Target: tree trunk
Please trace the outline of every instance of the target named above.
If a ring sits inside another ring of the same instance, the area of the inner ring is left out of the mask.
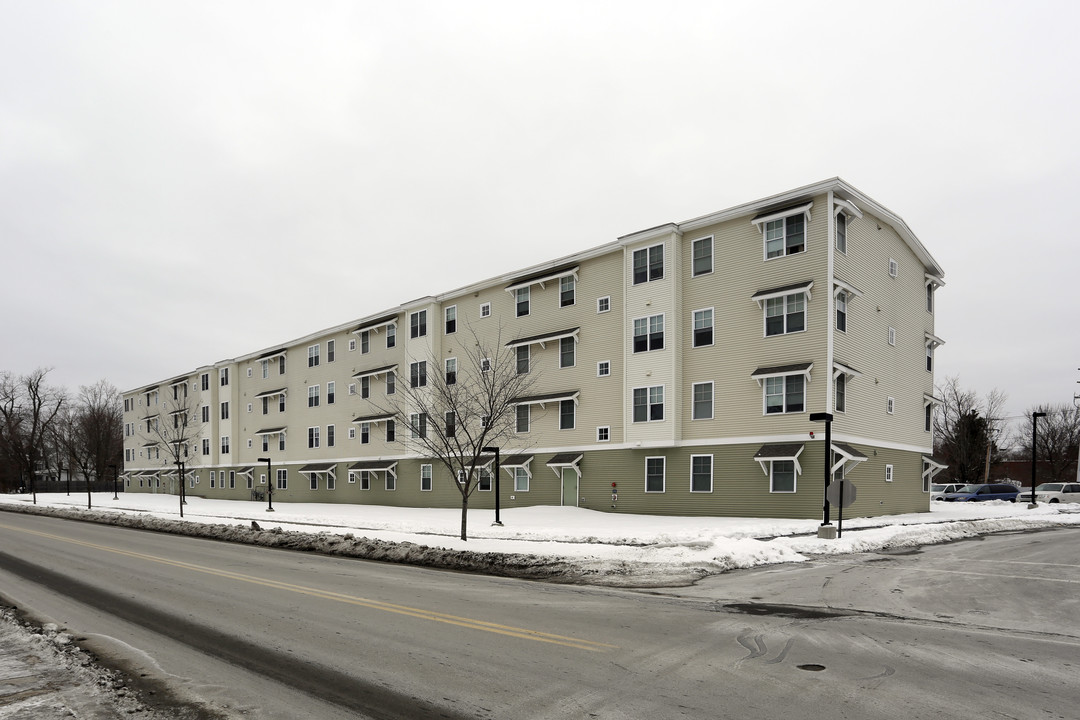
[[[462,493],[462,504],[461,527],[461,534],[460,536],[463,541],[467,541],[467,520],[468,500],[468,496],[466,493]]]

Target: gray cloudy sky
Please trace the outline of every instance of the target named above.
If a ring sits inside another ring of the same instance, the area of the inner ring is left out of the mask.
[[[51,365],[53,382],[73,388],[105,378],[125,390],[374,313],[404,302],[585,249],[647,227],[687,219],[833,176],[842,177],[902,216],[946,270],[947,287],[938,293],[938,378],[957,373],[968,388],[1006,391],[1014,415],[1037,402],[1068,402],[1079,385],[1080,349],[1075,313],[1080,251],[1072,235],[1080,174],[1077,132],[1080,2],[1056,2],[550,2],[193,2],[0,0],[0,238],[3,262],[0,369],[19,373]]]

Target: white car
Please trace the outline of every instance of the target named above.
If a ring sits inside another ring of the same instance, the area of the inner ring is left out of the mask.
[[[953,483],[949,484],[932,484],[930,490],[930,498],[932,501],[939,500],[943,500],[945,494],[957,492],[960,488],[964,486],[964,483]]]
[[[1067,502],[1080,503],[1080,483],[1043,483],[1035,487],[1035,494],[1036,502],[1054,503]]]

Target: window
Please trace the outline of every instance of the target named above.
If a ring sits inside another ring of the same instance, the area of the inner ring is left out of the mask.
[[[836,412],[846,412],[846,374],[839,374],[835,380],[835,397],[834,408]]]
[[[286,436],[285,432],[278,433],[279,443],[279,451],[286,451]]]
[[[842,211],[836,215],[835,240],[835,246],[838,251],[846,254],[846,216]]]
[[[206,456],[210,456],[210,439],[205,437],[202,441],[202,455]]]
[[[693,402],[692,419],[696,420],[713,419],[713,382],[694,383],[692,387],[693,397]]]
[[[427,314],[425,309],[417,312],[410,313],[410,338],[416,338],[426,336],[427,332]]]
[[[635,319],[633,323],[633,353],[664,349],[664,317],[662,314],[648,317]]]
[[[712,483],[713,455],[691,455],[691,484],[690,488],[691,492],[703,492],[708,493],[713,491]]]
[[[480,307],[480,317],[483,318],[489,317],[491,314],[491,307],[490,303],[483,303]]]
[[[210,487],[215,489],[216,485],[216,471],[210,471]]]
[[[530,347],[527,345],[520,345],[515,348],[516,356],[516,374],[526,374],[529,372],[530,360]]]
[[[528,471],[523,467],[514,467],[514,488],[515,492],[529,492],[529,483],[530,477]]]
[[[837,331],[846,332],[847,300],[847,291],[840,291],[836,297],[836,319],[835,323]]]
[[[286,372],[286,357],[283,353],[279,358],[279,374],[283,376]]]
[[[788,375],[784,376],[770,377],[765,379],[765,414],[803,412],[804,406],[805,376],[801,375]]]
[[[645,493],[663,493],[665,490],[665,472],[666,458],[662,457],[647,457],[645,471]]]
[[[797,293],[790,295],[767,299],[765,304],[766,308],[765,331],[766,336],[805,331],[805,293]]]
[[[575,428],[575,400],[564,400],[560,402],[560,419],[559,430],[569,430]]]
[[[885,469],[885,482],[893,482],[893,465],[889,464],[886,464]]]
[[[260,361],[261,371],[261,377],[266,380],[269,376],[269,360],[264,360]]]
[[[887,397],[886,410],[888,414],[894,414],[895,406],[895,402],[893,397]]]
[[[457,363],[456,358],[448,358],[445,362],[445,385],[452,385],[456,384],[457,368]]]
[[[209,405],[201,405],[201,421],[204,423],[208,423],[210,420],[209,409],[210,411]]]
[[[286,396],[284,392],[279,395],[279,412],[285,412],[286,408]]]
[[[597,313],[605,313],[610,311],[610,296],[605,296],[597,299]]]
[[[414,388],[426,386],[427,380],[426,365],[426,361],[418,361],[410,364],[410,385]]]
[[[805,241],[805,215],[797,214],[767,222],[765,230],[765,239],[766,259],[774,258],[803,252],[806,248]]]
[[[927,283],[926,288],[926,306],[927,312],[934,313],[934,285],[931,283]]]
[[[663,279],[664,266],[663,244],[633,251],[633,284],[637,285],[645,282]]]
[[[229,471],[229,485],[230,489],[235,488],[235,471]]]
[[[525,404],[516,405],[516,432],[521,433],[525,433],[529,431],[530,419],[530,406]]]
[[[331,424],[332,425],[327,425],[326,432],[326,443],[327,447],[335,447],[335,435],[336,437],[335,425]]]
[[[693,347],[699,347],[708,346],[713,344],[713,308],[694,311],[692,315],[693,327]]]
[[[896,346],[896,330],[892,327],[888,327],[888,344],[892,346]]]
[[[320,448],[320,428],[316,426],[308,428],[308,445],[309,449]]]
[[[386,442],[391,442],[395,441],[396,433],[396,424],[394,420],[386,420],[386,432],[385,434]]]
[[[369,398],[370,392],[370,376],[365,376],[360,378],[360,396],[363,400]]]
[[[597,377],[605,377],[610,375],[611,371],[610,361],[599,361],[597,364]]]
[[[576,301],[575,293],[576,291],[576,281],[573,275],[560,277],[560,307],[565,307],[574,305]]]
[[[266,453],[269,449],[269,436],[265,434],[261,436],[261,450]]]
[[[610,426],[598,426],[597,429],[597,442],[608,442],[610,439]]]
[[[491,358],[482,358],[480,361],[480,366],[481,372],[486,373],[492,371]]]
[[[209,391],[209,373],[203,373],[201,376],[201,387],[202,391]]]
[[[362,470],[360,473],[360,490],[369,490],[371,486],[371,471]]]
[[[348,395],[352,396],[357,394],[356,385],[355,383],[348,383]]]
[[[327,360],[328,363],[334,362],[336,353],[336,340],[328,340],[326,344],[327,352],[326,350]]]
[[[770,476],[770,492],[777,493],[794,493],[796,489],[796,481],[795,460],[774,460],[769,464],[771,465]]]
[[[896,278],[898,275],[898,263],[893,259],[889,259],[889,273],[890,277]]]
[[[530,287],[515,289],[516,316],[520,317],[529,315],[530,309]]]
[[[351,470],[348,473],[348,484],[355,484],[356,480],[356,472]]]
[[[319,365],[320,353],[320,345],[313,345],[308,347],[308,367],[315,367]]]
[[[357,342],[355,338],[350,338],[348,344],[348,350],[353,353],[357,347]]]
[[[348,439],[352,440],[356,438],[357,436],[357,432],[355,427],[350,427],[348,430]]]
[[[432,464],[422,464],[421,467],[420,487],[421,491],[432,491]]]
[[[221,454],[230,454],[230,440],[229,436],[221,436],[220,440]]]
[[[931,432],[933,427],[933,404],[927,403],[924,410],[924,432]]]
[[[445,334],[451,334],[456,332],[456,305],[445,308]]]
[[[220,416],[222,420],[227,420],[229,417],[229,401],[224,402],[220,403]],[[178,419],[179,416],[173,416]]]
[[[711,273],[713,269],[712,262],[712,249],[713,237],[707,237],[696,240],[692,243],[692,275],[696,277],[700,275]]]
[[[926,372],[933,372],[933,345],[928,343],[926,346]]]
[[[633,422],[647,422],[664,420],[664,386],[652,386],[654,387],[634,388],[633,393]]]
[[[492,488],[492,476],[491,471],[487,468],[480,468],[477,486],[477,490],[483,492],[490,492]]]
[[[319,385],[308,386],[308,407],[318,407],[320,403],[319,400]]]
[[[336,390],[336,383],[333,381],[328,381],[327,384],[327,390],[326,394],[327,404],[334,404],[335,400]]]
[[[452,438],[456,435],[456,414],[452,411],[445,412],[445,437]]]
[[[311,490],[318,490],[318,477],[319,473],[315,472],[312,472],[309,477],[309,486]]]
[[[392,395],[396,393],[396,375],[393,371],[388,371],[385,380],[385,395]]]
[[[370,423],[366,422],[360,423],[360,438],[361,444],[369,444],[370,440]]]
[[[386,348],[392,348],[396,346],[396,324],[390,323],[386,328]]]
[[[421,439],[426,438],[427,413],[414,413],[410,415],[410,425],[411,437]]]
[[[361,353],[364,354],[368,353],[370,350],[370,331],[365,330],[360,332],[360,345]]]
[[[219,378],[221,386],[228,386],[229,382],[229,368],[223,368],[219,370]]]
[[[573,337],[565,337],[560,339],[560,355],[559,368],[574,367],[576,361],[575,356],[575,351],[576,339]]]

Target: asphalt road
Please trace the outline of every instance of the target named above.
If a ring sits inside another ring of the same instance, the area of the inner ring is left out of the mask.
[[[257,548],[40,517],[0,513],[0,595],[70,629],[93,651],[223,716],[253,718],[860,718],[1077,718],[1080,701],[1080,625],[1077,600],[1080,566],[1074,549],[1080,530],[1067,529],[954,543],[904,555],[868,554],[726,574],[687,588],[641,592],[542,584]]]

